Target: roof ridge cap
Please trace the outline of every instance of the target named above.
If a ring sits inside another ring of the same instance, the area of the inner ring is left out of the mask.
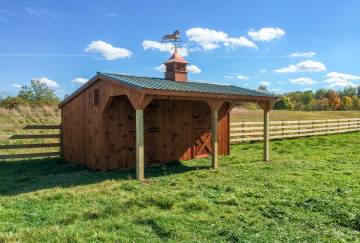
[[[143,76],[133,75],[121,73],[116,73],[102,72],[98,72],[96,73],[107,75],[118,75],[131,77],[142,78],[155,79],[166,80],[166,79],[159,77],[153,77]],[[169,81],[171,81],[170,79]]]

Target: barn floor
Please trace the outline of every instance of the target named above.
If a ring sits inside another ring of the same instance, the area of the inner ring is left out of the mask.
[[[284,241],[355,241],[360,238],[360,156],[358,152],[360,140],[360,133],[338,135],[279,141],[271,142],[273,163],[261,162],[262,150],[262,143],[251,143],[232,146],[232,155],[220,159],[220,169],[216,171],[209,170],[210,160],[206,159],[178,162],[165,167],[146,168],[145,172],[148,179],[144,184],[132,179],[135,175],[134,170],[122,171],[100,172],[93,171],[55,159],[49,160],[0,162],[0,241],[43,242],[84,241],[137,241],[141,240],[154,241],[255,241],[259,242]]]

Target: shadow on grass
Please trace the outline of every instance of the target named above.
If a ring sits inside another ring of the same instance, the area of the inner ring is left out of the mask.
[[[57,158],[51,159],[43,159],[8,161],[0,161],[0,195],[14,195],[44,189],[59,187],[67,187],[97,183],[111,179],[120,180],[135,179],[135,169],[130,169],[126,170],[100,171],[91,170],[79,165],[69,163]],[[186,166],[179,161],[175,161],[164,166],[149,167],[145,168],[145,173],[146,177],[154,177],[180,173],[195,170],[209,168],[208,166],[196,166],[192,167]]]

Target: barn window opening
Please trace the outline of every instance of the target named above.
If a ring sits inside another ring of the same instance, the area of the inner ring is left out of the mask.
[[[99,89],[94,89],[93,96],[94,105],[97,106],[98,106],[100,102],[100,98]]]

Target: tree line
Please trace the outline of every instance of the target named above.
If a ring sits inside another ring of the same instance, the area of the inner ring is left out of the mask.
[[[348,87],[338,91],[330,89],[320,89],[315,92],[311,91],[298,91],[281,94],[279,100],[274,105],[274,109],[282,110],[307,111],[345,110],[360,110],[360,85],[358,88],[352,87]],[[0,98],[0,107],[13,108],[20,106],[33,106],[58,105],[60,99],[56,96],[55,91],[39,80],[32,80],[29,86],[26,85],[22,86],[17,95]],[[258,90],[264,92],[268,92],[267,87],[265,86],[259,86]],[[250,106],[246,108],[252,109],[257,107]]]
[[[345,88],[341,90],[337,91],[330,89],[320,89],[315,92],[311,91],[312,90],[302,92],[302,91],[289,92],[281,95],[279,100],[274,104],[274,109],[283,110],[308,111],[346,110],[360,110],[360,85],[358,88],[350,87]]]

